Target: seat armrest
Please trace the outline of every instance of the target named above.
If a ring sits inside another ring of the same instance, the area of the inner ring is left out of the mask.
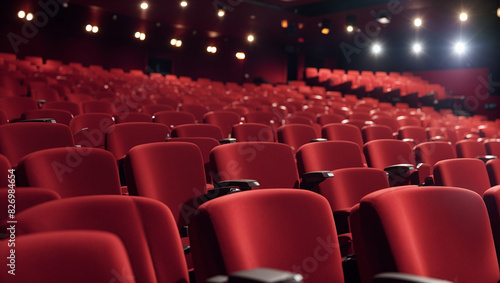
[[[228,276],[216,276],[208,279],[206,283],[300,283],[303,279],[302,275],[293,273],[290,272],[267,268],[257,268],[255,269],[245,270],[232,273]]]
[[[384,167],[384,171],[388,172],[390,174],[400,175],[405,176],[409,176],[410,172],[410,171],[415,170],[414,165],[410,164],[395,164],[397,165],[392,165],[385,168]]]
[[[314,139],[310,141],[311,143],[314,142],[318,142],[327,141],[327,139],[323,138],[317,138],[315,139]]]
[[[16,121],[16,123],[29,122],[33,122],[50,123],[57,123],[55,122],[57,121],[52,118],[37,118],[39,119],[34,119],[20,120]]]
[[[382,273],[375,275],[373,279],[373,283],[451,283],[450,281],[432,278],[403,273],[391,272],[385,272],[387,273]]]
[[[216,188],[231,187],[236,187],[240,189],[241,190],[249,190],[253,188],[254,187],[259,187],[260,185],[256,180],[246,179],[237,179],[233,180],[229,180],[217,182],[215,185]]]
[[[429,184],[430,181],[432,181],[432,177],[429,181],[429,177],[433,174],[432,173],[430,169],[430,164],[424,163],[420,163],[417,165],[418,175],[418,180],[414,180],[419,183],[416,184]]]
[[[335,177],[334,176],[334,174],[330,171],[316,171],[312,172],[308,172],[303,174],[302,176],[302,180],[300,183],[300,188],[303,189],[313,190],[313,188],[325,180],[329,178]]]
[[[219,140],[219,143],[222,144],[236,143],[237,140],[234,138],[227,138]]]
[[[481,156],[477,156],[476,158],[480,159],[481,160],[486,163],[487,162],[490,160],[498,159],[497,158],[497,156],[493,155],[485,155]]]
[[[390,166],[383,169],[388,173],[389,183],[391,187],[404,185],[408,185],[411,183],[418,182],[418,173],[419,172],[415,171],[414,165],[410,164],[398,164]]]

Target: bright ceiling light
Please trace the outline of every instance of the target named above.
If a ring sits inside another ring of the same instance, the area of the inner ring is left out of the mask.
[[[246,56],[245,57],[245,53],[241,52],[237,52],[236,54],[236,58],[240,60],[244,60]]]
[[[225,13],[225,12],[223,9],[219,9],[217,14],[219,18],[220,17],[224,17]]]
[[[173,46],[175,46],[177,41],[177,39],[171,39],[170,44]]]
[[[91,32],[92,30],[92,25],[89,24],[85,26],[87,27],[85,28],[87,32]]]
[[[422,24],[422,20],[420,18],[416,18],[414,21],[414,25],[417,27],[420,27]]]
[[[140,4],[140,8],[144,10],[148,9],[149,6],[147,2],[143,2]]]
[[[419,43],[415,43],[414,45],[413,43],[412,49],[415,54],[420,54],[422,51],[422,45]]]
[[[143,33],[141,33],[139,39],[142,41],[144,41],[146,37],[147,36]]]
[[[466,47],[465,43],[461,42],[457,42],[454,47],[455,53],[460,54],[461,54],[465,53],[466,49]]]
[[[281,21],[281,27],[283,28],[287,28],[288,26],[288,21],[285,19]]]
[[[346,30],[347,28],[347,32],[353,32],[354,31],[354,27],[352,25],[348,25],[350,26],[347,26]]]
[[[180,6],[184,8],[185,7],[187,7],[188,3],[187,1],[181,1],[180,4]]]
[[[141,35],[141,33],[139,32],[137,32],[134,34],[135,38],[139,39]]]
[[[17,15],[18,15],[18,17],[22,19],[23,17],[24,19],[26,15],[25,11],[21,10],[20,10]]]
[[[217,48],[214,46],[208,46],[207,48],[207,52],[215,54],[217,52]]]
[[[321,33],[326,35],[329,34],[330,31],[329,28],[322,28],[321,31]]]
[[[382,50],[382,48],[380,44],[376,43],[372,46],[372,53],[375,54],[380,54]]]
[[[26,16],[26,20],[30,21],[33,20],[34,17],[32,13],[28,13]]]
[[[95,33],[96,33],[100,30],[99,29],[97,26],[93,26],[92,28],[92,32]]]
[[[175,46],[177,47],[181,47],[182,45],[182,41],[181,40],[177,40]]]
[[[497,17],[499,17],[500,19],[500,8],[498,8],[497,11]]]
[[[247,40],[250,42],[253,42],[255,39],[253,35],[251,34],[247,36]]]
[[[461,13],[460,13],[459,17],[460,21],[465,22],[463,21],[467,21],[468,17],[467,13],[463,12]]]

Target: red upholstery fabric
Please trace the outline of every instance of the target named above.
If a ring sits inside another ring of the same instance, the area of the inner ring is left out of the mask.
[[[271,127],[267,125],[259,123],[247,123],[243,124],[238,124],[233,126],[232,131],[232,137],[235,138],[239,142],[263,141],[264,142],[274,142],[274,135]]]
[[[221,130],[218,126],[206,124],[188,124],[184,125],[175,126],[172,130],[171,135],[173,137],[209,137],[214,139],[219,140],[223,139],[223,135]]]
[[[178,125],[189,124],[194,124],[196,119],[194,115],[188,112],[182,111],[163,111],[155,113],[154,118],[154,122],[166,125],[171,128],[172,128]]]
[[[152,117],[146,114],[140,113],[139,113],[128,112],[117,115],[115,115],[115,120],[117,124],[119,123],[138,122],[152,122]]]
[[[486,151],[484,144],[480,142],[473,140],[461,140],[456,142],[456,148],[457,156],[463,158],[475,158],[479,156],[483,156],[487,154]]]
[[[392,129],[390,127],[383,125],[369,125],[371,126],[366,126],[362,128],[362,134],[363,140],[365,143],[369,141],[380,139],[392,139],[394,138]]]
[[[73,116],[70,112],[63,110],[51,109],[53,110],[40,109],[38,110],[33,110],[23,113],[21,119],[24,120],[34,119],[45,118],[50,118],[54,119],[57,123],[61,123],[69,126],[69,124]]]
[[[125,247],[118,237],[110,233],[94,231],[65,231],[63,232],[51,232],[20,236],[16,238],[15,255],[15,275],[8,274],[6,268],[0,275],[0,281],[5,282],[33,283],[38,282],[112,282],[116,281],[132,283],[136,282]],[[4,259],[10,255],[10,249],[6,242],[0,245],[0,254]]]
[[[70,130],[67,125],[48,123],[18,123],[14,124],[0,125],[0,153],[6,156],[13,167],[17,167],[17,164],[22,157],[33,152],[44,149],[61,147],[74,146],[73,138]]]
[[[224,138],[228,138],[231,133],[233,125],[238,125],[241,121],[241,116],[235,112],[227,111],[212,111],[204,114],[204,123],[210,124],[218,126],[221,130]]]
[[[402,140],[405,139],[413,139],[413,140],[415,144],[419,144],[428,140],[427,135],[426,129],[420,126],[404,126],[398,129],[398,138]]]
[[[63,198],[90,195],[119,195],[121,192],[118,171],[116,161],[111,153],[101,149],[68,147],[43,150],[28,155],[20,161],[18,170],[19,176],[19,182],[23,185],[50,188],[56,192]]]
[[[163,204],[157,201],[145,198],[118,196],[86,196],[45,203],[32,208],[21,213],[17,214],[18,224],[16,232],[20,234],[67,230],[97,230],[110,232],[118,236],[123,243],[127,251],[135,278],[136,282],[189,282],[187,268],[181,242],[175,222],[169,209]],[[101,253],[97,254],[102,257]]]
[[[126,158],[127,183],[130,194],[156,199],[164,203],[169,207],[173,214],[177,224],[180,228],[188,224],[191,217],[194,213],[195,208],[198,201],[193,199],[206,193],[206,183],[202,156],[199,148],[195,144],[184,142],[168,142],[166,143],[152,143],[137,146],[130,150]]]
[[[69,112],[74,116],[81,114],[81,110],[79,104],[73,102],[65,101],[58,101],[56,102],[49,102],[43,105],[43,109],[47,109],[47,110],[51,109],[64,110]]]
[[[257,180],[260,184],[260,188],[298,188],[298,175],[292,150],[288,145],[276,143],[262,142],[243,142],[239,143],[228,144],[215,148],[211,153],[210,157],[213,169],[215,170],[218,180],[249,179]]]
[[[486,190],[491,187],[487,171],[484,162],[478,159],[472,158],[457,158],[453,159],[443,160],[436,163],[434,167],[434,176],[435,184],[438,185],[458,187],[465,188],[474,191],[482,196]]]
[[[494,186],[500,185],[500,159],[495,159],[487,162],[486,165],[487,170],[490,180],[491,185]]]
[[[409,186],[381,190],[364,197],[358,207],[354,208],[351,217],[351,225],[356,255],[363,282],[371,282],[373,275],[383,272],[400,272],[448,280],[455,282],[498,282],[500,274],[495,252],[493,239],[486,208],[480,196],[468,190],[448,187],[419,187]]]
[[[364,145],[363,150],[365,154],[367,161],[369,167],[377,168],[382,170],[388,166],[399,164],[411,164],[415,165],[415,159],[414,154],[410,145],[404,141],[398,140],[376,140],[368,142]]]
[[[363,162],[359,148],[359,147],[356,143],[347,141],[325,141],[323,142],[319,142],[307,144],[300,148],[296,155],[297,159],[297,165],[300,176],[301,175],[306,172],[326,170],[330,171],[343,168],[356,167],[363,167]]]
[[[500,157],[500,140],[488,140],[484,142],[485,149],[486,147],[487,154],[494,155],[498,157]]]
[[[496,249],[498,262],[500,265],[500,186],[496,185],[485,192],[483,198],[486,205],[489,216]]]
[[[321,126],[332,123],[340,123],[346,118],[342,115],[338,114],[322,114],[318,116],[317,121]]]
[[[88,113],[76,116],[71,120],[70,125],[71,131],[74,136],[75,144],[81,145],[83,147],[89,147],[104,148],[105,138],[105,132],[108,127],[114,124],[113,118],[110,114],[100,113]]]
[[[336,140],[351,141],[357,144],[360,148],[360,153],[363,146],[363,141],[360,128],[352,125],[344,124],[339,124],[333,123],[335,124],[328,124],[322,127],[322,137],[331,140]],[[363,161],[365,161],[365,157],[362,155]]]
[[[394,118],[378,116],[374,116],[372,120],[376,125],[383,125],[387,126],[391,128],[393,132],[397,132],[400,126],[399,125],[398,121]]]
[[[155,104],[150,104],[146,105],[143,105],[142,108],[143,113],[148,115],[152,116],[159,112],[164,111],[173,111],[175,110],[174,107],[170,106],[171,105]]]
[[[12,167],[8,159],[4,155],[0,154],[0,170],[2,178],[0,178],[0,187],[6,187],[10,184],[8,176],[9,174],[7,170],[11,169]]]
[[[14,120],[20,119],[22,114],[27,111],[34,110],[38,109],[36,101],[30,98],[24,97],[5,97],[0,99],[0,109],[5,115],[7,119],[11,122]]]
[[[299,148],[303,145],[308,143],[312,140],[318,138],[315,130],[312,126],[308,125],[298,124],[289,124],[279,127],[277,133],[278,142],[288,144],[291,148],[295,154]]]
[[[430,165],[430,169],[432,173],[435,164],[439,161],[447,159],[451,159],[456,158],[455,152],[450,142],[438,141],[432,142],[424,142],[417,145],[414,149],[416,163],[426,163]]]
[[[170,131],[166,125],[149,122],[131,122],[109,126],[106,130],[105,137],[105,148],[114,155],[117,160],[124,158],[131,148],[137,145],[155,142],[164,142],[168,138]]]
[[[42,203],[54,200],[60,199],[60,197],[57,193],[52,190],[44,188],[35,188],[15,187],[15,210],[17,214],[29,208]],[[0,201],[6,208],[0,212],[0,223],[9,218],[9,215],[7,210],[8,204],[9,187],[2,187],[0,190]]]
[[[191,242],[196,272],[197,282],[205,282],[206,278],[219,274],[225,274],[258,267],[268,267],[300,273],[304,276],[304,282],[343,282],[341,261],[333,217],[327,201],[317,194],[309,191],[288,189],[271,189],[241,192],[212,200],[200,206],[190,228]]]
[[[281,117],[280,113],[268,112],[263,112],[259,111],[257,112],[248,113],[245,117],[247,123],[258,123],[268,125],[272,124],[276,124],[281,125],[281,121],[285,118]]]
[[[115,112],[111,103],[107,101],[86,101],[81,103],[82,112],[85,113],[103,113],[112,115],[116,113]]]
[[[195,116],[196,121],[201,122],[203,121],[203,115],[210,111],[205,107],[200,105],[194,104],[183,104],[181,108],[181,111],[184,111],[189,112]]]

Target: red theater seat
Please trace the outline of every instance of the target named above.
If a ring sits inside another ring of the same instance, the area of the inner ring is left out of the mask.
[[[221,130],[218,126],[206,124],[186,124],[182,125],[175,126],[172,130],[171,135],[173,137],[209,137],[214,139],[219,140],[223,139],[223,135]]]
[[[210,124],[218,126],[221,130],[224,138],[228,138],[231,133],[233,125],[238,125],[241,121],[241,117],[239,114],[229,111],[212,111],[204,114],[204,123]]]
[[[448,159],[437,162],[434,167],[434,179],[436,185],[451,186],[465,188],[474,191],[482,196],[486,190],[491,187],[486,167],[483,161],[473,158],[457,158],[455,159]]]
[[[161,111],[173,111],[176,109],[171,106],[172,105],[154,104],[148,104],[142,106],[142,113],[152,116],[155,116],[155,114]]]
[[[171,129],[175,127],[176,126],[186,124],[194,124],[196,119],[194,115],[188,112],[182,111],[160,111],[162,112],[157,112],[154,116],[154,122],[157,123],[163,124],[167,126]]]
[[[100,113],[87,113],[76,116],[71,120],[70,125],[71,131],[74,137],[75,143],[83,147],[87,147],[104,148],[105,140],[105,132],[108,127],[114,124],[113,118],[110,114]]]
[[[107,101],[86,101],[81,103],[82,112],[85,113],[103,113],[113,115],[115,114],[112,103]]]
[[[432,142],[424,142],[417,145],[414,149],[415,159],[417,164],[422,163],[426,163],[430,165],[430,171],[433,172],[434,166],[436,163],[442,160],[457,158],[453,147],[450,142],[438,141],[434,141]]]
[[[271,127],[267,125],[259,123],[245,123],[243,124],[238,124],[233,126],[232,131],[232,137],[234,138],[239,142],[259,141],[270,142],[274,142],[274,135],[273,131]]]
[[[30,98],[24,97],[5,97],[0,99],[0,109],[4,114],[9,122],[11,122],[20,119],[23,113],[32,110],[38,109],[36,101]]]
[[[486,165],[487,170],[490,180],[491,185],[494,186],[500,185],[500,159],[495,159],[487,162]]]
[[[25,210],[31,207],[50,201],[62,199],[55,191],[46,188],[22,187],[14,187],[15,193],[13,194],[15,197],[15,213],[20,213]],[[0,188],[0,199],[4,204],[8,205],[8,197],[12,190],[13,189],[7,185]],[[0,223],[2,223],[10,218],[10,214],[8,213],[8,209],[5,209],[0,212]],[[7,172],[6,170],[1,172]],[[8,180],[7,178],[4,179]]]
[[[37,110],[33,110],[25,112],[22,114],[21,119],[24,120],[36,119],[47,118],[53,119],[58,123],[64,124],[69,126],[69,124],[73,116],[70,112],[63,110],[51,109],[53,110],[43,109],[39,109]]]
[[[283,143],[289,145],[292,149],[295,154],[302,145],[306,144],[318,138],[316,131],[313,127],[309,125],[297,124],[288,124],[280,127],[277,131],[278,142]]]
[[[373,140],[382,139],[392,139],[394,138],[392,129],[390,127],[383,125],[370,125],[368,126],[364,126],[361,131],[362,131],[362,136],[365,143]]]
[[[455,147],[456,145],[457,156],[460,158],[476,158],[478,157],[487,155],[486,149],[483,143],[479,142],[475,140],[461,140],[456,142]]]
[[[69,112],[74,116],[81,114],[80,104],[76,103],[67,101],[58,101],[56,102],[47,102],[47,103],[43,105],[43,109],[51,110],[50,109],[64,110]]]

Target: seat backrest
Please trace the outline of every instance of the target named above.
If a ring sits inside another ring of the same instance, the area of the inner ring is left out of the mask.
[[[142,108],[143,113],[147,114],[151,116],[152,116],[159,112],[164,111],[175,111],[175,108],[170,105],[158,104],[146,104],[148,105],[143,105]]]
[[[270,125],[271,121],[280,125],[282,120],[285,117],[281,117],[281,113],[267,112],[263,112],[260,111],[256,112],[252,112],[245,115],[246,122],[249,123],[259,123],[267,125]]]
[[[317,118],[317,122],[322,126],[332,123],[340,123],[346,118],[342,115],[338,114],[319,114]]]
[[[201,122],[203,121],[203,115],[210,111],[205,107],[200,105],[194,104],[183,104],[181,108],[181,111],[186,111],[192,113],[195,117],[196,121]]]
[[[107,101],[83,101],[85,102],[81,102],[81,106],[83,114],[84,113],[103,113],[112,115],[115,114],[112,103],[111,103]]]
[[[426,163],[430,165],[430,169],[432,173],[435,164],[439,161],[447,159],[451,159],[456,158],[455,152],[450,142],[438,141],[434,141],[430,142],[424,142],[417,145],[414,149],[416,164],[422,163]]]
[[[89,147],[104,148],[105,140],[105,135],[106,129],[110,126],[114,124],[113,118],[110,114],[100,113],[87,113],[76,116],[71,120],[70,125],[70,129],[74,136],[75,143],[84,147]]]
[[[110,233],[97,231],[64,231],[57,232],[38,233],[16,237],[15,254],[11,253],[11,248],[6,244],[0,246],[0,255],[4,258],[15,255],[13,273],[9,274],[7,270],[0,274],[0,282],[17,282],[21,283],[34,282],[111,282],[118,281],[131,283],[135,282],[134,276],[127,252],[123,244],[118,237]],[[24,273],[20,270],[30,270]]]
[[[381,190],[368,195],[361,200],[360,205],[353,209],[351,215],[351,227],[359,269],[363,282],[371,282],[374,275],[383,272],[400,272],[458,282],[497,282],[500,278],[500,273],[496,258],[493,239],[486,208],[480,196],[473,192],[460,188],[432,186],[426,187],[406,186]]]
[[[394,138],[392,129],[390,127],[383,125],[370,125],[368,126],[364,126],[361,131],[362,131],[362,136],[365,143],[369,141],[380,139],[390,139]]]
[[[484,143],[485,149],[486,147],[487,154],[492,155],[496,155],[494,156],[500,157],[500,140],[486,140]]]
[[[398,138],[402,140],[405,139],[413,139],[414,143],[417,144],[424,142],[428,140],[426,129],[420,126],[404,126],[399,128],[398,133]]]
[[[74,116],[78,116],[81,112],[80,105],[77,103],[66,101],[57,101],[55,102],[47,102],[47,103],[43,105],[43,109],[48,109],[46,110],[52,109],[65,110],[69,112]]]
[[[5,97],[0,99],[0,109],[5,115],[7,119],[11,122],[14,120],[20,119],[22,114],[27,111],[34,110],[38,109],[36,101],[30,98],[26,97]]]
[[[124,158],[131,148],[137,145],[155,142],[164,142],[168,138],[170,131],[168,127],[164,125],[151,122],[128,122],[130,123],[125,123],[113,125],[107,128],[105,135],[105,148],[114,155],[117,160]]]
[[[218,126],[221,130],[224,138],[228,138],[231,133],[233,125],[238,125],[241,121],[241,116],[235,112],[229,111],[212,111],[204,114],[204,123],[210,124]]]
[[[189,282],[187,267],[180,237],[170,210],[162,203],[151,199],[135,197],[113,196],[86,196],[77,198],[71,198],[42,204],[31,208],[16,215],[18,221],[16,233],[23,234],[67,230],[96,230],[109,232],[118,236],[126,248],[136,282]]]
[[[487,154],[486,151],[484,144],[475,140],[459,140],[461,141],[457,141],[455,145],[456,147],[457,156],[461,158],[475,158],[479,156],[483,156]]]
[[[232,137],[235,138],[239,142],[263,141],[264,142],[274,142],[274,135],[273,131],[271,127],[267,125],[259,123],[246,123],[244,124],[237,124],[233,126],[232,131]]]
[[[359,167],[363,167],[363,159],[362,159],[359,147],[356,143],[347,141],[326,141],[322,142],[309,143],[300,147],[296,155],[299,174],[302,176],[303,173],[309,172],[326,170],[331,171],[342,168]]]
[[[342,271],[340,254],[333,216],[327,201],[318,194],[305,190],[283,189],[271,189],[236,193],[212,200],[200,206],[190,228],[190,235],[197,282],[203,282],[211,276],[260,267],[274,268],[302,274],[305,282],[344,282]]]
[[[211,164],[216,174],[214,181],[219,181],[239,179],[251,179],[260,182],[260,188],[298,188],[298,175],[292,150],[288,145],[276,143],[262,142],[239,142],[241,143],[226,144],[213,149],[210,155]]]
[[[15,187],[14,190],[6,186],[1,188],[0,189],[0,200],[4,201],[5,204],[7,204],[7,200],[10,194],[15,195],[15,212],[19,213],[29,208],[48,201],[57,200],[61,198],[56,192],[50,189],[42,188]],[[7,209],[0,212],[0,223],[2,223],[10,218],[10,214]]]
[[[219,140],[223,139],[223,135],[221,130],[218,126],[207,124],[185,124],[183,125],[176,126],[172,129],[171,136],[174,137],[209,137],[214,139]]]
[[[374,116],[372,120],[376,125],[385,125],[391,128],[393,132],[396,132],[399,128],[400,127],[398,121],[394,118],[378,116]]]
[[[494,186],[500,185],[500,159],[495,159],[493,160],[489,160],[486,164],[487,171],[489,176],[491,185]]]
[[[61,123],[69,126],[69,124],[73,116],[70,112],[64,110],[50,109],[52,110],[46,109],[41,109],[37,110],[33,110],[29,111],[23,113],[21,117],[22,120],[36,119],[45,118],[50,118],[54,119],[57,123]]]
[[[26,155],[33,152],[44,149],[62,147],[73,147],[74,145],[73,137],[68,126],[62,124],[44,123],[31,122],[27,123],[4,124],[0,126],[0,153],[7,157],[13,167],[17,167],[19,160]]]
[[[56,192],[63,198],[90,195],[120,195],[121,193],[117,164],[112,154],[101,149],[68,147],[66,148],[57,148],[38,151],[26,156],[19,162],[18,175],[20,184],[27,186],[50,188]]]
[[[146,114],[142,113],[137,113],[130,112],[126,113],[120,114],[114,116],[115,120],[117,124],[121,123],[136,122],[152,122],[152,117]]]
[[[180,228],[188,224],[198,202],[195,198],[205,194],[206,192],[206,183],[204,171],[204,165],[201,152],[197,145],[186,142],[164,142],[160,143],[152,143],[140,145],[135,147],[130,150],[126,157],[125,164],[128,188],[130,194],[155,199],[161,201],[169,207],[173,214],[177,224]]]
[[[154,122],[166,125],[171,128],[172,128],[178,125],[189,124],[194,124],[196,119],[194,115],[192,113],[184,111],[159,111],[161,112],[156,112],[154,116]]]
[[[317,134],[315,130],[312,126],[308,125],[300,124],[288,124],[280,127],[277,132],[278,142],[287,144],[291,147],[294,153],[303,145],[308,143],[317,138],[318,138]]]
[[[412,149],[410,145],[404,141],[398,140],[394,140],[382,139],[368,142],[364,145],[363,150],[366,157],[367,163],[369,167],[377,168],[382,170],[387,167],[392,165],[401,164],[411,164],[415,165],[415,157]]]
[[[347,124],[342,124],[335,123],[331,124],[328,124],[322,127],[322,137],[331,140],[337,140],[350,141],[356,143],[360,148],[360,152],[363,147],[363,140],[360,128],[356,126]],[[363,155],[363,161],[365,158]]]
[[[474,191],[482,196],[486,190],[491,187],[487,171],[484,162],[479,159],[471,158],[457,158],[453,159],[449,159],[440,161],[435,164],[433,172],[434,176],[435,185],[459,187],[468,189]]]

